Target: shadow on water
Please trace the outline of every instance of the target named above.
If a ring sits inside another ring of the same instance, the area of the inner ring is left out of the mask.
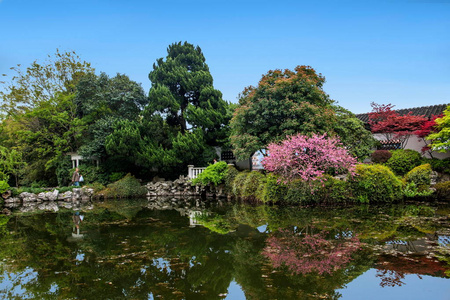
[[[392,289],[401,289],[402,298],[417,299],[417,283],[409,284],[417,277],[434,292],[427,297],[436,300],[449,285],[450,265],[450,208],[427,205],[357,206],[347,207],[281,207],[255,206],[212,200],[164,198],[89,202],[58,202],[12,207],[12,216],[0,216],[1,261],[0,298],[8,299],[236,299],[240,297],[248,299],[361,299],[356,282],[363,280],[370,290],[396,293]]]

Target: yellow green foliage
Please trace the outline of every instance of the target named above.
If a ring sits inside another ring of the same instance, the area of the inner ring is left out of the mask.
[[[424,164],[414,168],[405,175],[405,179],[406,183],[414,183],[417,187],[419,191],[428,190],[428,189],[430,185],[430,176],[432,169],[430,164]]]
[[[356,166],[356,175],[350,180],[355,198],[361,202],[365,203],[372,202],[393,202],[402,198],[402,183],[387,166],[379,165],[373,165],[361,164]]]

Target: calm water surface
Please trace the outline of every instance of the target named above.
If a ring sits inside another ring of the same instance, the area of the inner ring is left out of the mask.
[[[450,300],[450,207],[436,204],[377,206],[287,208],[211,202],[143,199],[99,202],[38,204],[13,208],[11,216],[0,215],[0,299],[7,299],[397,299],[435,299]]]

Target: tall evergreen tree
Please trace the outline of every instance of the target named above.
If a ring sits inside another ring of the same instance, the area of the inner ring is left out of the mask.
[[[140,160],[143,164],[151,165],[161,171],[174,174],[189,164],[204,165],[211,161],[215,155],[213,146],[220,146],[226,142],[228,135],[228,122],[231,117],[229,104],[222,99],[222,93],[213,87],[213,79],[200,47],[187,43],[178,42],[168,46],[166,58],[158,59],[149,75],[152,84],[149,94],[149,104],[144,111],[144,127],[153,135],[152,129],[157,127],[161,129],[155,135],[155,139],[151,139],[141,148]]]

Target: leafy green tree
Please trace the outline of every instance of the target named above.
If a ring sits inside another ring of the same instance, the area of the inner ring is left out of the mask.
[[[292,71],[287,69],[270,71],[262,77],[257,87],[249,86],[242,93],[239,100],[239,106],[236,110],[230,124],[231,130],[231,142],[236,156],[240,159],[246,159],[255,152],[266,148],[268,144],[282,141],[288,136],[300,133],[306,135],[327,133],[330,137],[338,135],[343,143],[351,153],[361,159],[369,154],[374,142],[372,135],[354,115],[341,107],[334,105],[334,101],[324,92],[323,87],[326,78],[308,66],[298,66]]]
[[[89,63],[83,61],[73,52],[62,53],[58,51],[53,57],[49,56],[48,60],[43,63],[34,62],[24,72],[19,66],[12,69],[17,72],[10,83],[5,83],[4,91],[0,93],[1,105],[5,112],[2,122],[2,142],[7,147],[18,151],[28,165],[24,169],[25,179],[30,183],[34,181],[45,181],[49,184],[56,184],[55,177],[55,164],[67,152],[77,148],[84,129],[84,123],[76,116],[76,106],[74,102],[74,94],[77,83],[84,75],[94,73]]]
[[[347,150],[360,161],[369,156],[373,152],[376,142],[371,132],[365,128],[362,121],[355,117],[355,115],[349,111],[339,106],[335,106],[337,121],[333,127],[335,134],[340,137],[340,140]]]
[[[132,154],[138,151],[140,136],[138,128],[143,109],[148,102],[141,85],[131,80],[125,75],[119,74],[111,78],[103,72],[99,75],[89,74],[81,79],[77,86],[77,91],[75,101],[77,105],[77,115],[87,124],[88,128],[84,138],[83,143],[78,152],[84,157],[95,157],[99,159],[110,169],[115,169],[112,171],[122,171],[129,172],[132,168],[129,164],[134,161]],[[124,128],[131,124],[137,128],[132,140],[127,134],[128,132]],[[124,156],[124,146],[128,149],[128,154]],[[109,136],[109,150],[107,150],[106,143]]]
[[[441,118],[437,118],[435,121],[438,127],[438,132],[429,135],[426,139],[432,141],[431,146],[433,150],[441,152],[445,152],[449,151],[450,147],[450,105],[444,112],[444,116]]]
[[[24,72],[21,68],[21,64],[11,68],[16,73],[13,77],[11,82],[4,82],[4,91],[0,91],[1,108],[9,115],[16,114],[33,109],[40,103],[56,99],[60,93],[70,94],[75,92],[75,87],[80,78],[95,71],[88,62],[82,61],[78,55],[73,51],[62,53],[57,49],[53,57],[49,55],[46,61],[42,62],[34,61]]]
[[[335,120],[335,116],[331,106],[333,102],[322,89],[325,79],[321,74],[317,74],[315,70],[308,66],[297,66],[294,71],[288,70],[278,70],[270,71],[262,77],[257,87],[250,86],[245,89],[239,100],[239,108],[237,108],[231,121],[231,142],[237,157],[241,159],[247,158],[255,152],[264,148],[270,143],[280,141],[288,135],[299,133],[308,134],[312,132],[321,133],[329,132]]]
[[[18,187],[18,178],[21,172],[21,170],[26,164],[23,159],[22,154],[14,149],[9,149],[0,145],[0,173],[5,175],[10,174],[14,176],[15,180],[16,187]],[[0,180],[5,180],[0,177]]]

